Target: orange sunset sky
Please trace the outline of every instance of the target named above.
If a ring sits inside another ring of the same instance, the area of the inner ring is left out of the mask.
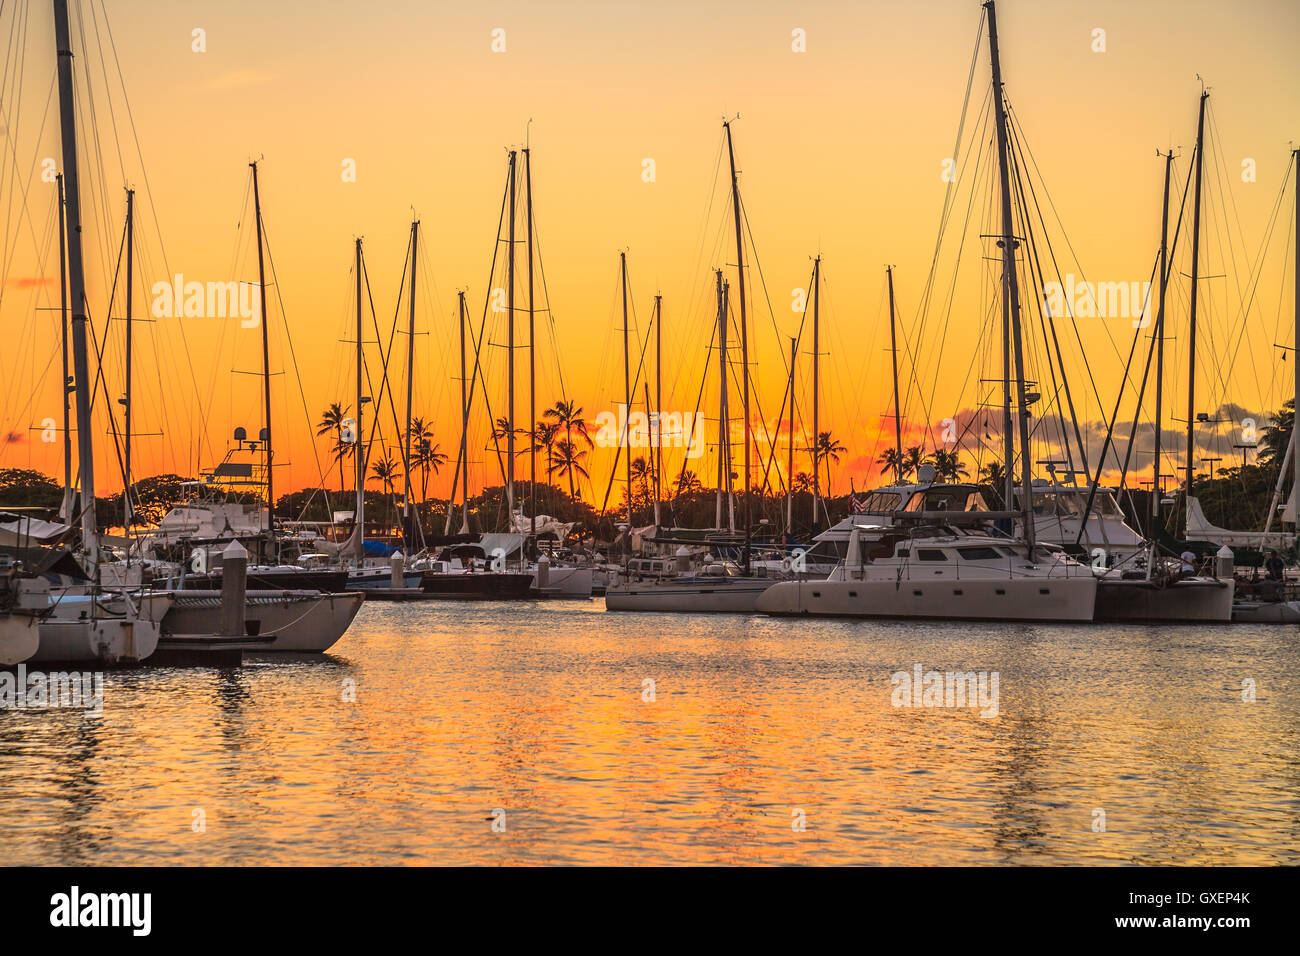
[[[123,225],[126,184],[137,189],[135,307],[136,329],[134,474],[195,474],[221,460],[234,427],[261,428],[260,333],[232,319],[151,317],[156,281],[257,281],[248,162],[259,157],[263,213],[275,273],[269,313],[278,492],[340,480],[313,426],[330,401],[352,402],[353,238],[361,236],[383,346],[396,314],[412,211],[421,219],[414,404],[453,461],[459,440],[456,291],[466,290],[475,334],[483,317],[509,148],[530,144],[538,242],[538,411],[567,395],[593,420],[623,396],[618,251],[627,250],[636,338],[646,337],[654,294],[664,296],[664,408],[716,416],[716,356],[709,353],[715,267],[737,282],[721,120],[731,117],[749,232],[749,294],[756,423],[777,427],[798,300],[818,253],[824,266],[821,425],[849,449],[832,471],[832,492],[872,485],[893,433],[884,266],[893,264],[903,349],[905,443],[932,446],[944,417],[967,423],[1001,370],[991,338],[996,268],[988,166],[952,185],[942,175],[955,143],[982,11],[974,0],[907,2],[504,2],[489,4],[73,1],[88,295],[112,402],[123,394],[123,322],[104,322]],[[1207,148],[1197,409],[1220,421],[1197,438],[1229,465],[1241,430],[1292,395],[1292,300],[1294,179],[1280,192],[1300,126],[1300,6],[1283,0],[1001,1],[997,11],[1006,92],[1034,161],[1060,271],[1096,281],[1147,282],[1158,246],[1163,163],[1156,150],[1175,148],[1172,222],[1192,156],[1201,76],[1211,93]],[[0,313],[8,346],[0,352],[0,465],[61,473],[61,446],[41,426],[60,415],[55,187],[42,179],[42,159],[59,156],[52,16],[47,2],[6,4],[0,26],[8,37],[3,87],[5,239]],[[1120,388],[1134,323],[1126,317],[1080,317],[1061,342],[1078,414],[1094,453]],[[1181,238],[1169,298],[1166,408],[1185,419],[1188,236]],[[505,413],[505,317],[490,313],[483,363],[494,417]],[[471,487],[501,483],[479,398],[470,435]],[[987,38],[979,46],[961,155],[992,130],[975,122],[990,86]],[[121,488],[103,394],[96,398],[97,491]],[[970,470],[995,458],[996,411],[959,446]],[[811,340],[803,340],[797,366],[798,448],[811,416]],[[582,493],[600,503],[614,458],[597,448]],[[929,306],[922,304],[946,199],[954,205]],[[517,422],[527,427],[527,353],[518,352]],[[711,485],[716,423],[706,457],[688,465]],[[377,379],[381,362],[368,310],[367,365]],[[397,337],[394,389],[405,396],[404,339]],[[1048,415],[1051,398],[1046,365],[1033,365]],[[430,487],[431,496],[448,494],[451,466]],[[527,307],[520,245],[517,308]],[[682,454],[669,451],[665,465],[675,476]],[[789,423],[777,435],[783,469]]]

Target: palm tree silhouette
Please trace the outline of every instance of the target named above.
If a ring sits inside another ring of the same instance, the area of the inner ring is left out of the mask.
[[[380,480],[383,488],[390,498],[389,519],[391,525],[392,512],[395,510],[392,501],[396,481],[400,474],[399,464],[392,457],[391,452],[385,449],[382,457],[372,465],[372,476]]]
[[[568,477],[569,493],[571,498],[576,497],[574,483],[575,475],[585,478],[589,477],[588,472],[582,463],[587,455],[587,451],[576,447],[573,442],[563,439],[556,443],[553,463],[550,469]]]
[[[336,402],[330,404],[322,414],[321,420],[317,424],[317,437],[333,434],[335,438],[331,452],[338,465],[340,477],[340,492],[344,490],[343,460],[353,452],[354,444],[342,442],[342,429],[344,420],[350,410],[350,406],[342,406]]]
[[[441,467],[448,461],[447,455],[441,452],[439,443],[431,443],[429,439],[422,439],[412,456],[414,465],[421,470],[421,507],[427,502],[427,488],[428,474],[431,468],[436,476],[439,472]]]
[[[630,470],[632,481],[640,486],[640,491],[643,497],[648,500],[651,496],[650,490],[648,486],[652,471],[645,457],[639,456],[631,461]],[[629,499],[632,491],[629,488]]]
[[[925,462],[925,455],[923,450],[923,446],[911,446],[905,452],[903,458],[903,468],[902,473],[904,477],[913,474],[919,473],[919,469]]]
[[[545,451],[547,464],[546,473],[549,477],[553,469],[554,457],[554,449],[561,426],[557,423],[549,423],[545,421],[540,421],[535,424],[532,437],[534,450]]]
[[[848,450],[833,437],[830,431],[819,433],[816,444],[818,460],[826,460],[826,497],[831,497],[830,467],[832,462],[838,462],[841,454]]]
[[[903,476],[903,472],[904,460],[896,448],[888,448],[878,459],[878,463],[884,466],[894,473],[895,477],[900,481]]]
[[[960,461],[957,452],[938,449],[931,455],[930,462],[935,470],[936,478],[941,481],[956,481],[968,474],[967,466]]]
[[[557,425],[564,430],[566,440],[573,444],[575,431],[588,448],[594,447],[588,430],[588,426],[583,417],[583,408],[576,406],[575,400],[557,400],[555,404],[543,412],[543,419],[553,419]]]

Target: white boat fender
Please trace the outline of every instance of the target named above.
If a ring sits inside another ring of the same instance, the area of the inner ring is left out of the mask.
[[[1234,573],[1234,555],[1231,549],[1225,543],[1216,554],[1215,577],[1221,580],[1232,580]]]

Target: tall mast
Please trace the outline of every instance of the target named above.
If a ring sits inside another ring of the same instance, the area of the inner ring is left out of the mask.
[[[653,488],[657,496],[657,484],[655,479],[656,457],[656,450],[654,444],[650,443],[648,449],[650,460],[649,464],[651,481]],[[643,387],[644,399],[646,408],[647,420],[649,423],[651,414],[650,393],[650,388],[647,375],[647,380],[643,382]],[[655,510],[657,510],[657,499],[655,502]],[[658,523],[656,519],[655,523],[657,528]]]
[[[813,502],[812,527],[814,531],[818,528],[818,515],[820,502],[819,485],[819,454],[818,450],[819,434],[819,298],[820,276],[820,254],[814,259],[813,286],[813,359],[812,384],[812,437],[811,450],[813,477]]]
[[[514,330],[516,193],[516,151],[510,150],[509,155],[509,213],[507,275],[508,344],[507,453],[507,495],[508,527],[513,523],[514,507],[514,461],[515,457],[514,442],[515,425],[514,404],[515,392],[514,379],[515,375],[514,356],[515,335]]]
[[[1295,329],[1295,351],[1293,355],[1297,363],[1300,363],[1300,147],[1293,151],[1294,172],[1296,185],[1295,233],[1295,257],[1293,261],[1294,300],[1293,305]],[[1293,470],[1293,498],[1300,498],[1296,493],[1300,486],[1300,442],[1296,442],[1296,409],[1300,407],[1300,364],[1295,370],[1295,384],[1293,396],[1293,411],[1292,444],[1294,449]],[[1300,516],[1295,516],[1295,523],[1300,527]],[[1300,514],[1300,504],[1296,509]]]
[[[415,219],[411,226],[411,277],[408,319],[408,337],[406,391],[406,406],[404,451],[405,472],[404,495],[404,537],[409,534],[412,540],[407,542],[408,553],[415,537],[411,517],[411,496],[412,492],[411,469],[411,432],[414,366],[415,319],[418,249],[419,220]]]
[[[734,534],[735,530],[735,500],[732,469],[733,465],[729,413],[729,405],[726,410],[725,447],[725,469],[726,497],[728,509],[728,531]],[[729,282],[725,280],[722,283],[721,306],[721,315],[725,334],[729,312]],[[727,369],[726,360],[726,349],[723,353],[723,364],[724,382]]]
[[[656,377],[655,454],[655,485],[654,522],[657,528],[660,523],[660,500],[662,496],[662,463],[663,449],[662,426],[662,407],[661,374],[662,370],[661,347],[662,315],[662,294],[655,294],[655,314],[654,321],[656,340],[655,373]]]
[[[794,466],[795,424],[795,397],[796,355],[797,339],[792,336],[791,341],[789,387],[789,431],[787,477],[786,481],[787,489],[786,527],[787,535],[792,534],[793,528],[793,488]]]
[[[251,163],[253,182],[260,299],[260,320],[262,340],[264,407],[265,424],[264,448],[266,459],[267,523],[268,545],[274,551],[276,547],[273,530],[273,511],[274,507],[272,441],[271,398],[268,321],[266,307],[266,289],[262,223],[257,161]],[[358,424],[360,421],[360,410],[358,406]]]
[[[1197,140],[1195,150],[1195,183],[1193,221],[1192,264],[1189,315],[1187,441],[1185,495],[1189,497],[1193,494],[1194,444],[1195,416],[1194,408],[1196,355],[1196,327],[1199,279],[1199,257],[1203,154],[1203,138],[1206,100],[1209,94],[1203,90],[1199,104]]]
[[[530,148],[523,148],[525,178],[527,259],[529,359],[529,447],[530,469],[530,532],[536,538],[536,421],[535,394],[534,277],[534,259],[533,202],[532,198]]]
[[[1024,537],[1028,547],[1028,556],[1031,562],[1034,556],[1035,530],[1033,525],[1031,464],[1017,278],[1015,267],[1015,250],[1018,244],[1013,233],[1011,187],[1008,170],[1007,125],[997,38],[995,7],[993,0],[984,3],[988,13],[993,89],[996,107],[998,157],[1001,191],[1002,234],[999,244],[1002,248],[1004,293],[1004,315],[1010,319],[1007,328],[1014,353],[1022,469],[1022,502]],[[1011,440],[1008,428],[1007,443],[1007,468],[1009,478],[1011,469]],[[1008,494],[1006,508],[1012,508],[1012,496]],[[1006,344],[1004,340],[1004,371],[1007,365]],[[1014,487],[1009,480],[1008,493]],[[1008,380],[1005,384],[1009,392],[1010,384]]]
[[[729,425],[727,402],[727,374],[726,362],[727,340],[726,312],[723,291],[722,270],[715,270],[719,353],[719,433],[717,479],[717,488],[715,498],[715,528],[722,529],[723,501],[727,479],[725,469],[729,469],[728,462],[728,447]]]
[[[623,348],[625,388],[622,443],[624,450],[627,495],[628,499],[628,515],[629,533],[632,525],[631,450],[628,431],[631,412],[631,403],[628,326],[628,305],[626,253],[620,251],[620,264],[623,328]]]
[[[355,517],[356,538],[354,546],[354,557],[359,567],[364,561],[364,512],[365,452],[363,421],[363,372],[362,240],[359,236],[355,241],[356,303],[355,382],[356,428],[354,447],[356,492]]]
[[[68,0],[53,0],[61,125],[62,156],[65,181],[65,209],[69,289],[76,403],[81,496],[83,545],[93,566],[97,569],[99,553],[95,508],[95,491],[93,461],[93,428],[90,418],[92,383],[90,379],[82,247],[71,43],[69,37]]]
[[[744,442],[743,465],[743,481],[744,503],[742,520],[746,531],[744,550],[744,562],[747,574],[749,561],[749,530],[751,522],[750,435],[750,404],[748,366],[747,317],[740,199],[730,123],[725,121],[731,181],[732,202],[736,245],[742,363],[742,402],[744,417],[742,434]]]
[[[62,515],[64,521],[71,523],[75,508],[72,474],[71,424],[69,399],[68,312],[64,185],[62,172],[57,175],[60,271],[61,335],[62,367],[61,398],[63,413],[63,436],[64,491]]]
[[[461,407],[462,431],[460,449],[460,458],[462,465],[462,490],[463,506],[462,533],[469,533],[468,514],[468,478],[467,433],[469,413],[467,394],[465,333],[466,319],[465,293],[461,290],[458,295],[460,362]]]
[[[897,353],[895,306],[893,281],[892,276],[892,265],[887,270],[889,298],[891,347],[896,439],[896,479],[899,485],[903,484],[902,461],[901,428],[901,411],[898,370]]]
[[[1160,257],[1160,281],[1156,333],[1155,421],[1154,440],[1153,478],[1150,513],[1153,525],[1160,519],[1160,490],[1163,369],[1166,286],[1168,281],[1167,255],[1169,196],[1173,152],[1171,148],[1165,156]]]
[[[131,494],[132,471],[131,466],[133,393],[132,388],[133,358],[133,228],[134,190],[127,188],[126,239],[126,303],[125,326],[125,396],[123,400],[124,410],[124,451],[123,530],[129,541],[133,513]]]

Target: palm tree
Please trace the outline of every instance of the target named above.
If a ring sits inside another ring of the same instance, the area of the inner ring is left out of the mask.
[[[1006,473],[1003,464],[995,461],[979,469],[979,474],[983,479],[983,483],[989,487],[999,503],[1001,503],[1006,479]]]
[[[1260,452],[1258,453],[1257,464],[1264,464],[1278,461],[1285,455],[1294,423],[1295,411],[1295,399],[1288,399],[1279,411],[1272,415],[1273,423],[1261,430]]]
[[[390,524],[392,512],[396,509],[391,500],[394,491],[396,481],[400,474],[399,464],[392,457],[391,452],[385,449],[382,457],[372,465],[372,476],[380,480],[383,488],[390,497]]]
[[[905,477],[911,474],[919,473],[919,469],[925,462],[925,458],[923,446],[912,446],[905,451],[903,457],[903,464],[902,475]]]
[[[491,436],[494,439],[498,441],[505,440],[512,432],[508,419],[505,417],[499,417],[494,421]],[[513,434],[517,437],[523,436],[527,434],[525,430],[516,426],[513,430]],[[516,451],[516,455],[522,454],[522,451]]]
[[[540,421],[535,424],[532,437],[534,450],[544,450],[546,454],[548,482],[553,469],[554,457],[554,449],[561,426],[557,423],[551,423]]]
[[[898,477],[902,478],[904,460],[902,456],[896,448],[888,448],[878,459],[878,463],[884,466]]]
[[[409,425],[410,439],[412,448],[410,461],[407,466],[412,469],[419,469],[421,474],[421,492],[420,503],[423,505],[427,499],[427,483],[429,467],[432,467],[435,475],[448,458],[439,451],[440,445],[432,442],[435,434],[432,421],[417,416],[412,418]]]
[[[331,404],[322,414],[322,418],[317,424],[317,437],[333,434],[335,438],[332,454],[338,464],[340,477],[340,492],[344,489],[343,460],[353,452],[354,444],[342,442],[342,433],[343,421],[350,410],[350,406],[342,406],[336,402]]]
[[[693,471],[687,470],[683,470],[678,479],[677,484],[677,495],[690,494],[699,492],[703,490],[703,485],[701,481]]]
[[[645,457],[639,456],[631,461],[630,470],[632,481],[640,485],[641,496],[648,501],[651,495],[648,484],[652,471]],[[629,497],[632,490],[629,489]]]
[[[421,506],[427,502],[427,485],[428,475],[430,468],[436,476],[441,468],[448,460],[447,455],[441,452],[439,443],[431,443],[430,438],[422,438],[412,456],[412,464],[421,470]]]
[[[799,472],[793,478],[791,483],[793,492],[807,492],[811,491],[812,485],[812,478],[805,472]]]
[[[557,442],[555,448],[554,461],[550,469],[568,476],[569,492],[570,498],[576,497],[574,484],[575,474],[583,478],[588,478],[589,474],[582,463],[587,455],[587,451],[576,447],[573,442],[566,439]]]
[[[587,424],[583,418],[583,409],[576,406],[576,401],[571,400],[558,400],[551,408],[544,410],[543,419],[553,419],[558,426],[564,430],[566,440],[573,444],[575,431],[588,448],[594,447]]]
[[[957,452],[937,449],[929,459],[935,470],[936,478],[941,481],[956,481],[968,474],[968,469],[959,459]]]
[[[826,460],[826,490],[825,497],[831,497],[830,466],[832,462],[838,462],[841,454],[848,450],[827,431],[818,434],[816,445],[818,460]]]

